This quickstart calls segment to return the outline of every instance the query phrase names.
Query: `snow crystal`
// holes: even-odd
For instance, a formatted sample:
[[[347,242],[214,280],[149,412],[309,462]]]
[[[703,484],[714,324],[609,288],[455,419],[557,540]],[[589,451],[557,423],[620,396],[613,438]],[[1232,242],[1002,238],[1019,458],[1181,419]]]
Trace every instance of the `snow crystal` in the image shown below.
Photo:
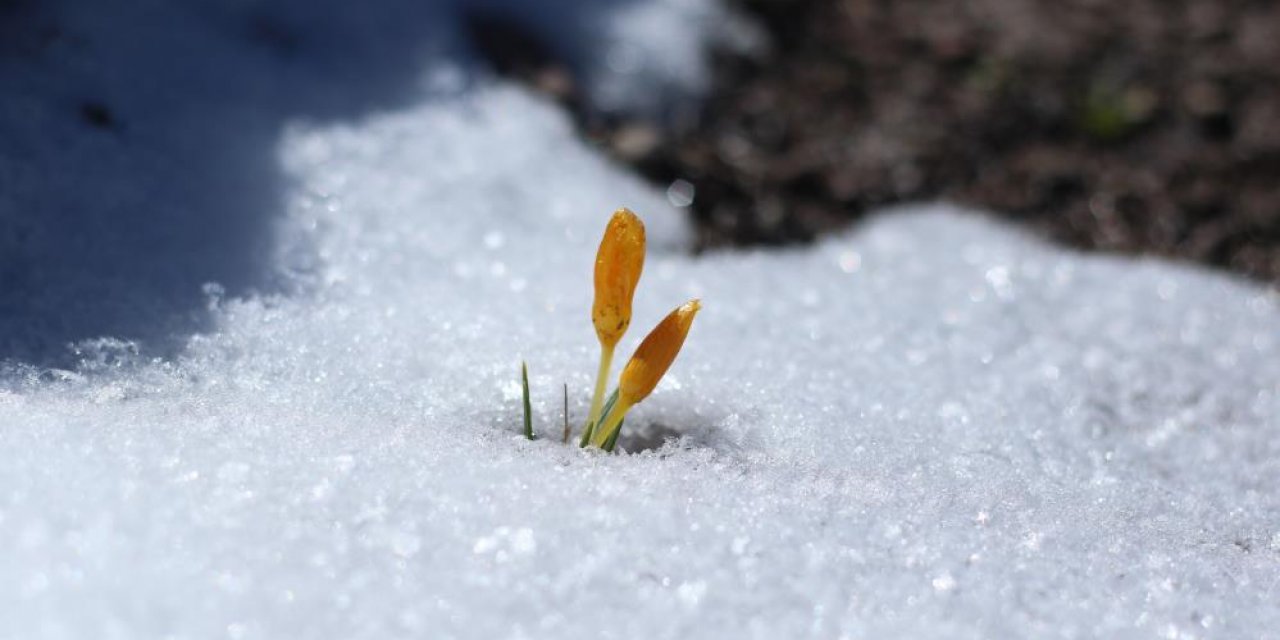
[[[63,285],[68,291],[5,293],[5,303],[46,305],[6,324],[0,408],[0,637],[645,637],[1265,637],[1280,626],[1280,305],[1274,292],[1220,275],[1154,261],[1077,255],[1009,231],[975,213],[935,204],[892,213],[811,248],[687,254],[688,230],[662,188],[645,185],[576,140],[563,112],[519,90],[482,80],[351,115],[280,109],[264,121],[216,95],[190,113],[161,113],[198,82],[170,89],[126,77],[103,83],[137,108],[138,143],[102,141],[49,122],[36,129],[118,157],[79,189],[40,173],[66,160],[47,149],[2,204],[5,218],[25,221],[15,204],[141,206],[149,195],[180,213],[144,210],[140,218],[162,226],[147,243],[102,249],[79,244],[111,227],[42,227],[31,251],[61,250],[70,269],[125,261],[135,251],[157,259],[99,279],[19,271],[37,256],[5,257],[8,277]],[[669,379],[628,418],[634,455],[603,456],[558,443],[562,383],[569,384],[571,422],[582,420],[596,353],[589,315],[591,258],[608,213],[623,204],[643,214],[652,245],[623,354],[672,307],[697,295],[705,306]],[[114,307],[112,322],[41,329],[36,321],[97,308],[81,300],[98,286],[141,302],[189,283],[201,304],[181,343],[159,358],[143,334],[79,343],[74,365],[50,369],[47,342],[138,327],[134,312]],[[336,58],[267,60],[223,41],[221,18],[174,9],[187,34],[240,61],[238,82],[270,94],[269,73],[348,75]],[[257,123],[255,147],[191,166],[168,166],[178,143],[227,154],[194,114]],[[270,223],[234,219],[238,196],[214,196],[266,166]],[[519,361],[528,360],[539,441],[520,438]],[[119,181],[145,168],[179,180],[158,193]],[[171,259],[182,277],[138,289],[128,281]],[[412,33],[359,15],[354,28],[388,27],[390,52]],[[207,232],[219,256],[181,257]],[[254,162],[230,176],[204,173],[250,157]],[[53,89],[23,85],[25,100],[51,100]],[[151,304],[147,312],[191,310],[182,301]],[[5,148],[0,159],[11,172],[19,161]],[[9,133],[19,108],[0,116]],[[223,284],[203,291],[197,275]]]

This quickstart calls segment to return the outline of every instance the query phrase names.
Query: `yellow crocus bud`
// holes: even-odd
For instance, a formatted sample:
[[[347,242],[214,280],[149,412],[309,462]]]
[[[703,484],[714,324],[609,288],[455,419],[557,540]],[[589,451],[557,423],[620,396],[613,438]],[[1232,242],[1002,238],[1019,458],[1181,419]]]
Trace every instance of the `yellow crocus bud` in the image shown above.
[[[701,308],[700,300],[694,299],[677,308],[670,313],[646,336],[624,368],[620,378],[617,401],[602,421],[601,428],[595,430],[590,438],[593,445],[604,447],[620,427],[626,412],[649,395],[674,361],[684,343],[695,316]]]
[[[645,251],[645,232],[643,222],[628,208],[620,208],[612,215],[598,249],[594,272],[595,295],[592,310],[592,319],[601,347],[601,353],[595,388],[581,442],[584,447],[590,440],[599,419],[615,346],[626,331],[630,323],[632,301],[643,267]]]
[[[619,401],[630,405],[640,402],[650,394],[673,362],[682,347],[694,319],[701,306],[699,300],[694,299],[673,310],[646,336],[624,368],[619,381]]]
[[[627,330],[631,317],[632,299],[643,268],[645,253],[645,228],[639,217],[627,208],[620,208],[612,215],[598,249],[594,272],[595,296],[592,311],[592,319],[600,344],[607,349],[612,349]]]

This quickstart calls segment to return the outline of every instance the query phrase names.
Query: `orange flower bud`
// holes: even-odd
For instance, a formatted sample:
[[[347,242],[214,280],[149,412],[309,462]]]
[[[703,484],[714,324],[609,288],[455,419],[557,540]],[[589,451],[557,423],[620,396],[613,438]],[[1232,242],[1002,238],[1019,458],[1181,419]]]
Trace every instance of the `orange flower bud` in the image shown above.
[[[609,350],[616,345],[629,326],[634,292],[642,272],[645,253],[645,232],[643,222],[630,209],[620,208],[611,217],[599,246],[595,264],[594,277],[595,295],[592,312],[592,320],[599,340],[602,346]]]
[[[700,309],[700,300],[694,299],[677,308],[669,314],[646,336],[625,367],[620,378],[616,401],[601,419],[601,425],[590,433],[590,444],[611,451],[614,438],[619,429],[627,411],[650,394],[673,362],[682,347],[695,316]]]
[[[699,300],[694,299],[677,308],[670,313],[645,337],[623,370],[619,383],[619,401],[629,406],[641,401],[649,395],[673,362],[682,347],[693,321],[701,306]]]

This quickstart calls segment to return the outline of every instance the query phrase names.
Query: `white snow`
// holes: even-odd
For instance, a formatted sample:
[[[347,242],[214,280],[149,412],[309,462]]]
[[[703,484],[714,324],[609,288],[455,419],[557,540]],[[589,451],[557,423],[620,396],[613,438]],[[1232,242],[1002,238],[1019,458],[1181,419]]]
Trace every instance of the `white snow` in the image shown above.
[[[241,75],[229,80],[267,93],[268,114],[241,96],[210,90],[207,103],[177,105],[200,81],[169,87],[121,76],[102,85],[139,110],[117,134],[77,129],[49,108],[83,77],[57,67],[45,83],[25,63],[5,62],[0,77],[20,80],[19,99],[0,108],[0,131],[17,136],[18,113],[39,119],[21,145],[1,147],[0,219],[35,229],[0,237],[6,290],[0,397],[0,638],[284,638],[1276,637],[1280,616],[1280,308],[1276,293],[1222,275],[1164,263],[1081,255],[1052,247],[945,204],[891,213],[812,248],[687,254],[688,230],[660,187],[648,187],[582,144],[559,109],[471,69],[453,44],[423,58],[418,92],[319,114],[286,99],[289,92],[336,102],[356,71],[243,50],[204,3],[168,16]],[[624,355],[667,310],[695,295],[705,304],[673,372],[627,422],[651,438],[680,433],[684,439],[637,455],[602,456],[559,444],[561,383],[568,383],[573,422],[583,417],[596,351],[589,316],[591,258],[608,213],[624,204],[642,213],[652,242]],[[77,7],[89,36],[140,42],[165,30]],[[146,243],[103,248],[133,232],[87,216],[113,203],[142,208],[137,220],[161,226]],[[54,367],[49,343],[100,325],[120,335],[81,343],[79,365]],[[519,360],[529,361],[539,442],[519,438]],[[198,320],[155,328],[140,313],[93,300],[116,295]],[[112,322],[48,328],[51,318],[106,309]],[[674,3],[638,2],[581,11],[687,11]],[[398,25],[394,17],[349,26],[363,36]],[[242,120],[253,131],[245,147],[221,140]],[[185,330],[169,352],[152,344],[174,325]],[[29,205],[66,216],[54,226],[23,212]],[[174,261],[174,280],[133,286]],[[222,253],[189,256],[209,233]],[[688,30],[678,51],[698,52],[699,29]],[[441,17],[428,42],[457,38]],[[113,159],[95,175],[90,160],[105,148]],[[67,264],[54,268],[35,251],[59,252]],[[241,182],[270,195],[228,195]],[[41,131],[72,148],[37,145]],[[75,271],[119,264],[120,274]],[[344,23],[317,16],[319,32]],[[150,168],[178,184],[141,177]]]

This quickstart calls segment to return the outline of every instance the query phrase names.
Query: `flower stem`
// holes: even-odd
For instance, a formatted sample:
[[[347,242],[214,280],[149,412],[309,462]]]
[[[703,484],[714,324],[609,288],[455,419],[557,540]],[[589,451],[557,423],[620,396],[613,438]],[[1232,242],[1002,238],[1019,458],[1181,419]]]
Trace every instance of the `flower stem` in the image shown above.
[[[584,427],[584,431],[581,442],[581,446],[585,446],[589,442],[599,420],[609,375],[614,352],[614,346],[606,346],[602,344],[599,366],[594,390],[587,421]]]
[[[626,400],[619,398],[612,408],[608,415],[603,417],[599,427],[593,430],[591,444],[598,447],[605,448],[607,443],[612,439],[620,427],[626,413],[633,404]]]

